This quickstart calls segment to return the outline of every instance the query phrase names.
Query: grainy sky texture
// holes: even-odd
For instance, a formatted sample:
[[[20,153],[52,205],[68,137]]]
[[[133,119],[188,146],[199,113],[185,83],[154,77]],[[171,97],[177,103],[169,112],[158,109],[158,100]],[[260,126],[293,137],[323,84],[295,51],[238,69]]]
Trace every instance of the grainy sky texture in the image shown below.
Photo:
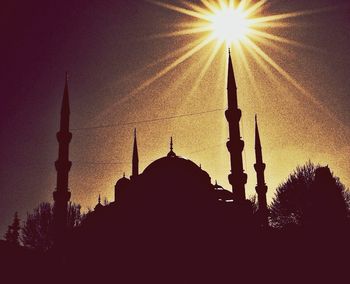
[[[70,151],[73,164],[70,174],[70,186],[73,201],[89,207],[95,206],[99,193],[114,201],[113,186],[125,171],[130,176],[133,128],[137,127],[141,171],[151,162],[167,153],[170,135],[174,136],[174,150],[179,155],[187,157],[198,164],[223,186],[228,187],[229,157],[225,145],[228,134],[223,110],[226,105],[226,69],[227,51],[222,47],[202,78],[197,81],[216,43],[211,43],[173,69],[163,72],[185,52],[180,48],[196,41],[199,35],[160,37],[155,35],[174,31],[179,24],[196,20],[190,17],[141,0],[51,1],[23,1],[11,0],[1,4],[1,85],[0,234],[3,234],[15,211],[19,212],[21,219],[41,201],[52,201],[52,193],[55,187],[55,175],[54,162],[57,157],[58,146],[55,136],[59,126],[59,113],[64,84],[64,72],[68,70],[71,105],[71,126],[73,134]],[[296,166],[309,160],[324,165],[328,164],[344,184],[350,186],[350,99],[350,11],[348,1],[332,0],[270,1],[262,12],[264,16],[297,11],[319,11],[286,20],[287,26],[274,30],[276,34],[298,42],[309,47],[274,42],[274,46],[266,42],[256,43],[304,88],[305,94],[299,90],[268,64],[260,65],[251,53],[245,52],[251,72],[250,77],[238,52],[233,51],[233,57],[238,87],[239,104],[243,114],[241,127],[245,143],[244,166],[248,174],[247,195],[253,195],[256,181],[254,169],[254,114],[258,113],[270,201],[276,188]],[[209,113],[143,123],[135,122],[204,111]],[[153,77],[165,73],[149,85],[143,85]],[[113,124],[112,128],[80,129]],[[181,1],[167,1],[162,2],[183,6]],[[200,5],[201,1],[189,1]]]

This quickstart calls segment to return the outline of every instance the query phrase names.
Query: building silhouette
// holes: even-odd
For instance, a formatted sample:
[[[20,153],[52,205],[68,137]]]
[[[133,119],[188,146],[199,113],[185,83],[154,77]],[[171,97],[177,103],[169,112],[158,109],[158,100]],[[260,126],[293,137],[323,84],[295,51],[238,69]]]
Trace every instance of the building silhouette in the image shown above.
[[[250,203],[246,200],[245,187],[247,176],[243,168],[242,152],[244,147],[244,142],[241,137],[239,123],[241,116],[241,111],[238,106],[237,87],[231,55],[229,50],[228,61],[227,94],[228,107],[225,114],[229,127],[229,140],[226,145],[230,156],[230,171],[228,178],[232,190],[227,190],[216,183],[212,185],[210,175],[193,162],[178,155],[174,152],[173,139],[170,139],[170,148],[167,155],[158,159],[145,168],[143,172],[139,174],[139,160],[136,129],[134,129],[134,136],[132,156],[132,173],[129,180],[125,175],[115,183],[115,200],[107,206],[102,206],[99,196],[94,212],[99,213],[107,207],[120,206],[131,206],[130,204],[141,201],[147,204],[156,204],[153,208],[165,203],[163,199],[167,199],[166,206],[166,211],[171,211],[172,204],[181,205],[182,209],[186,208],[190,209],[197,206],[207,210],[207,206],[219,206],[231,208],[237,223],[250,222],[249,214],[253,214],[249,207]],[[60,131],[56,134],[59,145],[59,157],[55,164],[57,172],[57,187],[53,194],[55,203],[54,210],[56,234],[60,236],[64,233],[67,220],[67,203],[71,197],[68,186],[68,175],[71,165],[69,158],[69,145],[72,135],[69,131],[69,117],[70,113],[67,75],[66,77],[61,113]],[[262,227],[268,227],[268,212],[266,198],[267,188],[264,175],[265,165],[262,158],[262,149],[256,117],[255,148],[256,162],[254,166],[257,174],[257,183],[256,190],[258,197],[258,210],[252,218]]]
[[[72,137],[69,131],[69,102],[67,77],[66,79],[62,104],[60,129],[57,135],[59,146],[59,157],[55,164],[57,172],[57,186],[54,192],[54,209],[56,244],[59,254],[64,255],[66,273],[79,277],[97,269],[115,270],[118,266],[118,277],[130,283],[139,282],[141,275],[149,273],[157,266],[157,277],[173,275],[175,283],[182,283],[179,275],[198,275],[203,269],[215,275],[222,269],[223,262],[235,256],[234,268],[241,272],[246,266],[249,256],[243,244],[258,233],[268,230],[268,213],[266,199],[267,188],[264,176],[265,165],[262,158],[262,150],[257,121],[255,144],[257,182],[256,191],[258,195],[257,212],[255,204],[246,199],[245,188],[247,176],[243,168],[242,152],[245,144],[240,135],[239,123],[241,116],[241,111],[238,106],[237,88],[231,56],[229,52],[228,61],[227,95],[228,107],[225,114],[229,127],[229,140],[226,145],[230,156],[230,172],[227,178],[232,187],[229,191],[213,181],[207,172],[191,160],[181,157],[176,151],[171,136],[168,153],[148,165],[143,171],[139,171],[139,159],[137,133],[135,128],[132,150],[131,171],[130,179],[124,174],[115,184],[115,201],[102,205],[100,195],[94,210],[86,216],[81,225],[73,231],[67,232],[67,203],[70,198],[68,183],[68,175],[71,165],[69,158],[69,143]],[[263,239],[255,239],[255,244],[262,250],[266,247],[261,245]],[[221,260],[217,263],[205,260],[209,257]],[[234,245],[228,245],[226,240],[230,240]],[[78,257],[80,266],[75,265]],[[139,273],[134,275],[136,269]]]

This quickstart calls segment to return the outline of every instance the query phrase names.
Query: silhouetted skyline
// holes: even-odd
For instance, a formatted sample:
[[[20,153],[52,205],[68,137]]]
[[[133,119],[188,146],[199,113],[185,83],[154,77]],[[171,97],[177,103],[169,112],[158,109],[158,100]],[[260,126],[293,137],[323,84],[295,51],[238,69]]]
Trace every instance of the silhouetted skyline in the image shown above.
[[[168,149],[168,137],[174,135],[178,152],[203,165],[219,182],[227,187],[228,157],[225,145],[227,134],[224,118],[225,96],[224,49],[214,61],[210,72],[203,79],[196,92],[191,92],[194,80],[210,51],[210,47],[183,64],[132,98],[124,99],[145,80],[158,72],[163,66],[144,68],[150,63],[187,43],[187,37],[181,38],[149,39],[151,35],[165,31],[183,17],[145,2],[101,1],[91,4],[80,1],[63,1],[55,5],[40,1],[29,5],[9,0],[2,12],[4,43],[1,54],[6,54],[1,79],[4,102],[1,106],[1,187],[0,212],[2,217],[0,233],[4,232],[15,211],[22,217],[42,200],[50,201],[55,182],[55,170],[52,163],[57,157],[55,136],[58,126],[59,108],[62,92],[62,74],[68,70],[71,75],[71,108],[75,110],[71,118],[72,128],[130,122],[217,109],[223,111],[151,123],[136,123],[99,130],[75,131],[71,147],[73,166],[71,177],[72,200],[81,202],[83,206],[94,206],[99,193],[113,201],[113,186],[116,178],[124,173],[131,174],[132,128],[138,127],[140,171]],[[246,155],[243,167],[248,172],[247,195],[253,195],[255,190],[254,151],[254,114],[259,113],[259,125],[264,137],[264,160],[268,165],[265,173],[271,195],[278,184],[284,180],[292,169],[311,158],[314,162],[328,163],[348,186],[349,182],[349,112],[349,54],[350,44],[348,6],[341,6],[343,1],[299,1],[275,3],[266,13],[313,9],[327,7],[339,7],[321,13],[301,17],[295,21],[303,26],[292,26],[288,30],[293,39],[317,47],[316,51],[288,46],[284,49],[290,53],[282,55],[272,49],[268,50],[338,119],[333,120],[323,115],[311,104],[305,103],[296,90],[277,77],[278,83],[271,82],[257,65],[253,65],[258,87],[257,91],[248,83],[242,65],[238,63],[236,72],[241,83],[240,109],[244,109],[243,125]],[[216,126],[222,122],[222,128]]]

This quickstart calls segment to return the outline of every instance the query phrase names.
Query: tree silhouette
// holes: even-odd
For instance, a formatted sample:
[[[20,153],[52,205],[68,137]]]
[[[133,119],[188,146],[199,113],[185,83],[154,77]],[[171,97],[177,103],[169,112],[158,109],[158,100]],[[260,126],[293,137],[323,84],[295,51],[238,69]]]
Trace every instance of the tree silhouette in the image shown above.
[[[349,193],[339,179],[332,174],[328,167],[323,167],[315,165],[310,161],[303,166],[299,167],[288,177],[287,181],[282,184],[277,188],[275,196],[270,207],[270,221],[272,226],[279,228],[285,228],[291,226],[307,227],[309,228],[317,226],[321,227],[344,224],[349,214],[350,197]]]
[[[253,196],[249,197],[247,201],[248,201],[249,205],[251,207],[251,211],[254,215],[258,210],[258,207],[257,196],[255,195],[251,195]]]
[[[54,238],[53,233],[53,207],[50,203],[44,202],[38,205],[32,212],[27,214],[27,218],[22,229],[21,239],[24,246],[38,250],[42,251],[46,251],[52,247]],[[70,202],[68,205],[68,215],[67,226],[69,230],[77,226],[79,226],[83,216],[81,213],[81,206],[77,204]]]
[[[8,226],[8,229],[5,235],[5,240],[10,243],[15,245],[19,245],[19,241],[20,225],[20,221],[18,217],[18,213],[16,211],[15,213],[12,225]]]

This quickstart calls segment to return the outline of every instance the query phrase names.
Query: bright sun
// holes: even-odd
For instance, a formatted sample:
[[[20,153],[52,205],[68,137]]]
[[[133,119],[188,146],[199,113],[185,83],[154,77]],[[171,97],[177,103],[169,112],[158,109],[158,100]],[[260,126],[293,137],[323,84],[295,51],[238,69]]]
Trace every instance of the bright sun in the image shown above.
[[[249,30],[249,22],[245,15],[242,11],[237,9],[233,7],[224,7],[221,9],[215,10],[209,17],[210,27],[214,36],[220,41],[225,42],[229,45],[233,43],[237,42],[241,40],[248,34]]]
[[[293,86],[302,94],[316,104],[320,105],[309,92],[270,55],[272,51],[285,54],[287,45],[312,50],[312,47],[285,37],[287,29],[294,27],[293,19],[298,17],[324,11],[322,10],[314,10],[298,11],[275,14],[269,14],[269,8],[274,1],[262,0],[201,0],[193,1],[187,0],[175,1],[179,4],[173,4],[171,0],[146,0],[158,6],[183,15],[182,21],[170,26],[172,30],[152,36],[152,39],[159,38],[187,37],[188,42],[182,46],[172,51],[152,64],[159,64],[172,59],[174,60],[152,77],[144,81],[132,94],[136,94],[166,74],[210,45],[211,52],[202,68],[201,72],[197,74],[193,89],[195,90],[223,46],[227,52],[227,47],[231,49],[231,54],[236,62],[243,67],[249,80],[254,84],[254,72],[250,65],[253,61],[275,82],[275,71]]]

